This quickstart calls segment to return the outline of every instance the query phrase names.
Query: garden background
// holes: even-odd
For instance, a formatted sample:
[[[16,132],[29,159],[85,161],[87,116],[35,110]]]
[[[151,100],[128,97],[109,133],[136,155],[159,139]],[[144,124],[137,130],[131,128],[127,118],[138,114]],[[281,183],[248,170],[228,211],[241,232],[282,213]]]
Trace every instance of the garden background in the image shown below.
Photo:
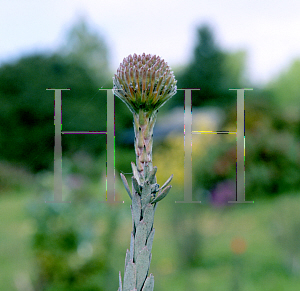
[[[254,88],[245,92],[245,178],[246,200],[255,204],[227,204],[235,198],[236,135],[192,135],[192,178],[193,200],[201,200],[202,204],[179,204],[174,202],[183,200],[184,174],[184,92],[180,91],[160,109],[154,131],[153,162],[158,168],[157,177],[159,185],[173,173],[172,189],[168,196],[157,208],[154,225],[156,232],[153,246],[150,272],[155,276],[155,291],[208,290],[298,290],[300,286],[300,192],[300,106],[300,55],[266,83],[252,82],[247,71],[247,50],[229,50],[220,46],[213,25],[200,20],[193,28],[194,41],[189,60],[181,65],[169,63],[174,72],[178,88],[202,88],[192,94],[193,130],[222,131],[236,131],[236,93],[228,88]],[[62,131],[106,131],[106,93],[99,88],[112,88],[112,77],[116,70],[111,64],[111,48],[97,28],[87,18],[79,17],[67,30],[65,40],[54,50],[32,51],[1,63],[0,71],[0,290],[34,291],[55,291],[80,290],[85,291],[118,290],[118,270],[124,271],[125,254],[130,242],[131,223],[130,200],[120,180],[120,173],[124,173],[129,181],[131,174],[130,162],[134,160],[132,116],[124,103],[115,97],[115,199],[124,203],[107,204],[98,202],[106,199],[106,135],[62,135],[63,200],[72,204],[45,204],[45,200],[53,200],[54,116],[54,92],[45,88],[72,88],[62,93]],[[131,53],[157,53],[146,46],[144,51]],[[135,35],[130,41],[139,41]]]

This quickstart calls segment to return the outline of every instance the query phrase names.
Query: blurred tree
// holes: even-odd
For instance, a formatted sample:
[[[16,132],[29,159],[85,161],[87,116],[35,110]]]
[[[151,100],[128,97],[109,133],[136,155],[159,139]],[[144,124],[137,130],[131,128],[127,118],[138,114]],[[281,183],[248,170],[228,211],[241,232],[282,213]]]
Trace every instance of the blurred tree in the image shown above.
[[[289,68],[280,74],[277,78],[273,80],[267,85],[267,89],[271,91],[275,98],[278,103],[283,106],[293,106],[298,105],[300,96],[300,85],[299,81],[300,71],[300,59],[295,59],[292,63]]]
[[[0,69],[0,97],[2,105],[0,109],[0,159],[22,165],[35,172],[46,168],[53,169],[54,145],[54,111],[53,107],[54,101],[54,91],[46,91],[46,88],[71,88],[71,91],[63,91],[62,96],[62,116],[63,125],[62,130],[85,131],[106,131],[106,92],[99,91],[100,87],[112,87],[112,76],[108,69],[107,47],[104,41],[96,32],[92,31],[85,22],[81,21],[70,30],[66,44],[60,49],[59,53],[51,56],[39,55],[24,57],[15,63],[3,65]],[[70,155],[79,150],[98,155],[106,148],[105,135],[69,135],[62,138],[63,155]],[[127,115],[123,116],[120,110],[116,110],[117,114],[116,118],[122,119],[120,130],[125,124],[132,126],[132,120]],[[121,105],[116,101],[116,108]]]
[[[299,81],[300,71],[300,59],[296,59],[287,70],[283,72],[275,79],[270,82],[266,87],[266,92],[273,96],[274,101],[281,107],[282,116],[288,124],[287,123],[290,132],[295,132],[299,140],[300,136],[300,108],[299,104],[300,96],[300,85]],[[279,119],[277,122],[277,126],[282,128],[283,124]]]
[[[197,30],[197,41],[192,61],[182,73],[178,75],[178,88],[201,88],[201,91],[197,91],[193,92],[193,106],[203,106],[207,105],[212,106],[223,107],[226,105],[230,105],[236,102],[236,97],[234,94],[230,94],[229,88],[239,88],[243,82],[243,74],[245,63],[245,52],[229,53],[225,53],[219,48],[215,42],[213,33],[211,29],[208,25],[204,25]]]
[[[72,204],[44,203],[30,201],[27,206],[30,217],[34,223],[34,232],[32,236],[32,246],[35,264],[35,272],[33,278],[33,290],[40,291],[50,291],[55,290],[66,291],[70,290],[79,291],[91,291],[114,290],[119,282],[114,278],[118,272],[117,267],[125,262],[121,255],[124,250],[120,246],[118,236],[119,227],[127,209],[101,203],[97,203],[95,199],[98,194],[98,188],[90,187],[90,183],[71,174],[70,170],[67,166],[65,180],[73,179],[73,183],[66,183],[66,193]],[[44,172],[36,184],[39,194],[50,198],[52,195],[53,175]],[[76,187],[76,181],[82,181],[81,187]]]
[[[98,84],[104,87],[108,85],[107,83],[111,81],[109,72],[108,53],[108,49],[106,44],[102,36],[88,24],[84,19],[81,19],[68,31],[65,44],[61,47],[59,51],[66,59],[68,61],[72,63],[76,63],[87,68],[91,75]]]
[[[299,141],[294,128],[290,126],[290,122],[285,117],[282,111],[282,108],[277,105],[272,95],[263,90],[255,89],[251,97],[245,101],[245,160],[246,200],[258,199],[264,196],[274,197],[284,193],[297,191],[300,186],[300,182],[299,178],[300,168]],[[193,173],[197,178],[193,187],[204,188],[211,192],[215,191],[218,185],[226,185],[225,182],[235,181],[236,175],[236,143],[234,139],[224,139],[221,143],[215,144],[211,144],[208,149],[207,154],[200,159],[193,159]],[[232,107],[229,111],[226,119],[223,125],[234,130],[236,126],[236,108]],[[218,191],[218,195],[225,195],[227,190],[225,186]],[[231,191],[235,192],[235,188]]]
[[[240,88],[249,87],[250,82],[247,78],[245,73],[246,65],[246,58],[247,56],[245,51],[237,51],[235,52],[227,53],[226,52],[223,66],[224,74],[223,82],[224,90],[228,90],[230,88]]]
[[[64,91],[62,95],[63,121],[63,130],[106,130],[106,110],[102,103],[106,101],[106,97],[100,99],[99,95],[90,102],[92,97],[96,94],[100,94],[97,87],[85,68],[73,63],[68,63],[61,57],[56,55],[51,57],[41,56],[34,56],[23,58],[14,64],[6,65],[0,68],[0,97],[2,104],[0,111],[0,159],[5,160],[23,165],[34,171],[53,167],[54,147],[54,91],[46,91],[46,88],[71,88],[71,91]],[[78,147],[85,138],[81,135],[77,135],[70,138],[62,138],[63,151],[67,152]],[[100,152],[105,149],[105,142],[100,143],[90,142],[81,146],[88,152]]]

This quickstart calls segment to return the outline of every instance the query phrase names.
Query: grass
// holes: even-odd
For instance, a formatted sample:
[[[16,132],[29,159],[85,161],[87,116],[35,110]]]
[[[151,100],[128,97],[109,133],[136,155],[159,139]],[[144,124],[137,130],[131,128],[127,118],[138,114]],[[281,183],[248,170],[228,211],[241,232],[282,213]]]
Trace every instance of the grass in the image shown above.
[[[30,238],[34,230],[32,222],[26,213],[26,209],[25,208],[28,200],[29,194],[25,192],[21,195],[14,193],[5,193],[5,195],[0,196],[0,218],[1,216],[0,223],[1,234],[0,241],[0,266],[1,270],[0,275],[0,290],[30,290],[30,278],[33,274],[33,260],[32,251],[30,247]]]
[[[300,272],[292,274],[285,264],[285,247],[275,240],[272,230],[272,219],[277,215],[280,222],[281,206],[283,202],[287,211],[295,205],[300,205],[300,196],[289,195],[280,197],[273,201],[258,201],[254,204],[235,205],[228,209],[214,209],[210,207],[200,206],[198,215],[196,219],[196,226],[202,235],[201,246],[202,260],[201,265],[191,268],[180,265],[170,273],[160,277],[159,270],[152,269],[154,274],[158,274],[156,278],[156,290],[188,290],[214,290],[262,290],[300,290]],[[168,243],[167,250],[162,251],[158,241],[154,241],[153,252],[155,264],[163,269],[164,261],[172,260],[178,251],[178,247],[174,242],[174,233],[167,230],[167,226],[160,225],[158,218],[154,224],[160,233],[166,231],[163,240]],[[246,251],[238,255],[231,250],[231,243],[234,238],[243,238],[246,243]],[[234,286],[234,278],[238,278],[239,287]],[[287,235],[286,241],[293,239]],[[294,219],[299,221],[299,216]],[[178,236],[182,235],[178,230]],[[297,251],[300,251],[300,244]],[[291,226],[293,218],[291,216]]]
[[[227,209],[216,209],[199,204],[199,210],[191,222],[192,228],[196,228],[201,235],[201,261],[199,265],[193,267],[181,264],[180,250],[174,236],[174,230],[177,231],[176,235],[181,236],[183,230],[179,225],[170,227],[172,222],[170,221],[171,213],[174,209],[174,202],[170,198],[159,206],[156,214],[154,225],[156,232],[152,252],[152,261],[150,270],[155,276],[155,291],[212,290],[236,290],[263,291],[300,290],[300,274],[292,274],[284,264],[285,250],[274,238],[271,227],[274,214],[279,213],[280,205],[284,204],[286,209],[293,208],[294,205],[300,205],[300,196],[290,195],[280,197],[272,201],[255,201],[255,204],[235,205]],[[0,241],[0,290],[10,291],[15,290],[32,290],[30,286],[30,278],[34,277],[34,261],[33,252],[30,246],[30,240],[35,228],[33,221],[28,217],[26,206],[32,195],[28,193],[13,193],[6,193],[0,197],[1,218],[0,223],[1,234]],[[230,247],[232,239],[239,237],[244,239],[247,246],[245,252],[239,255],[234,255]],[[125,238],[116,240],[117,249],[127,250],[130,233],[131,221],[127,232],[123,233],[122,229],[117,231]],[[118,283],[118,270],[123,270],[123,266],[116,266],[116,287]],[[129,201],[123,206],[128,208],[128,216],[130,221]],[[233,287],[236,281],[239,287]],[[121,221],[119,226],[124,227]],[[122,259],[126,258],[124,253]]]

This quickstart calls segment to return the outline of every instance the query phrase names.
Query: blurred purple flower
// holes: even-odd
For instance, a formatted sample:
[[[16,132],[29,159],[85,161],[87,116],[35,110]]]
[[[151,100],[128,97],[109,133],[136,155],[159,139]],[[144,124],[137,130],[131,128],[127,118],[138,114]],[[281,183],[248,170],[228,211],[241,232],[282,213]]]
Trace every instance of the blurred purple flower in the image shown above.
[[[227,202],[230,201],[236,200],[236,182],[232,180],[226,180],[216,184],[215,188],[211,191],[211,203],[216,207],[222,207],[231,205]]]
[[[82,186],[84,182],[84,177],[82,175],[76,174],[72,174],[68,175],[68,176],[66,180],[67,180],[67,184],[70,189],[78,189],[82,188]]]

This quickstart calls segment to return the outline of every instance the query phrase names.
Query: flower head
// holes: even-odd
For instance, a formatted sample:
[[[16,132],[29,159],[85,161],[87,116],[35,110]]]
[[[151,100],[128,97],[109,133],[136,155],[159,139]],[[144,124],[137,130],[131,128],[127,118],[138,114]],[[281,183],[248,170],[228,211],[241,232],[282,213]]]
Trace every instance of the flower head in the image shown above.
[[[128,107],[132,113],[138,114],[141,110],[152,113],[160,107],[175,94],[177,89],[174,75],[165,61],[158,56],[143,53],[142,55],[130,55],[126,58],[124,58],[117,71],[113,79],[113,84],[114,94],[122,100]]]

